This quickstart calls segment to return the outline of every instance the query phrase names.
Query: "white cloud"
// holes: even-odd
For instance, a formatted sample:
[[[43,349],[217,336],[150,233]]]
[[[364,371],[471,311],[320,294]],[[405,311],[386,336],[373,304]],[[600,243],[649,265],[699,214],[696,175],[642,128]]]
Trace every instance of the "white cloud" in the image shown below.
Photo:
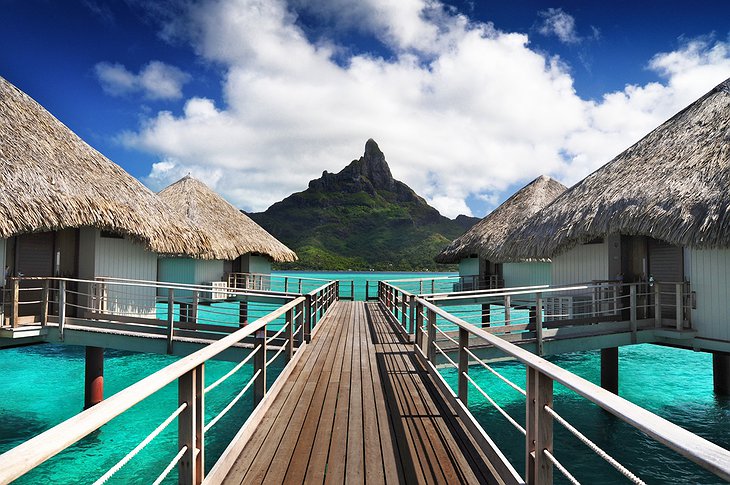
[[[597,39],[601,36],[598,28],[591,26],[591,35],[587,37],[583,37],[578,34],[574,17],[560,8],[550,8],[538,12],[538,16],[543,20],[538,27],[538,32],[543,35],[548,36],[555,35],[562,43],[569,44],[578,44],[588,39]]]
[[[124,65],[117,63],[100,62],[95,65],[95,73],[105,92],[114,96],[119,96],[139,92],[149,99],[178,99],[182,97],[182,86],[190,80],[190,75],[173,66],[164,63],[160,61],[151,61],[141,69],[139,73],[135,74],[127,69]]]
[[[127,145],[159,154],[163,164],[156,164],[146,182],[157,189],[192,171],[237,205],[247,210],[262,210],[292,192],[305,189],[307,181],[320,175],[323,170],[336,171],[361,154],[366,138],[374,137],[385,153],[394,174],[450,217],[469,210],[465,201],[470,195],[499,194],[505,199],[507,188],[547,173],[570,183],[577,181],[729,75],[728,46],[721,42],[689,43],[675,51],[656,55],[648,65],[664,80],[607,94],[599,101],[585,101],[575,93],[569,69],[558,59],[532,50],[526,34],[504,32],[447,11],[435,0],[410,0],[402,2],[338,0],[317,3],[320,15],[341,16],[348,29],[355,14],[361,28],[383,33],[381,39],[396,54],[388,59],[361,54],[350,55],[345,63],[332,60],[341,47],[328,42],[311,42],[297,25],[295,13],[278,0],[219,0],[200,4],[190,11],[186,34],[201,57],[224,66],[223,105],[203,98],[188,98],[181,116],[162,111],[122,138]]]

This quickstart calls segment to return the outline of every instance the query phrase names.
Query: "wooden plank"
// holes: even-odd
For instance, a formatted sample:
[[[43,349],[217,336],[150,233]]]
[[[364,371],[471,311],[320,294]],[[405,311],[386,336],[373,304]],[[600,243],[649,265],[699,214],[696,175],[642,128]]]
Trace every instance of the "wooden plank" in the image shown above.
[[[327,330],[332,337],[332,341],[319,373],[315,372],[307,378],[306,390],[299,402],[296,409],[283,434],[282,439],[275,451],[275,455],[264,481],[268,483],[283,483],[289,467],[294,464],[305,469],[308,462],[311,449],[311,445],[319,419],[335,355],[334,349],[339,342],[339,337],[342,332],[342,327],[334,324],[337,320],[328,319],[322,322],[323,332]],[[304,444],[300,449],[301,453],[297,454],[295,448],[301,440]],[[306,426],[309,422],[313,422],[314,428]],[[349,309],[345,306],[340,306],[340,310]]]
[[[320,355],[326,351],[325,345],[329,342],[324,338],[311,343],[305,350],[308,355],[303,355],[301,360],[292,372],[286,386],[282,390],[280,396],[273,402],[270,410],[264,415],[255,432],[225,479],[223,483],[242,483],[258,452],[280,414],[284,412],[285,406],[293,400],[295,405],[302,390],[303,380],[299,377],[308,375],[315,366]]]
[[[404,482],[403,468],[401,464],[401,458],[397,446],[395,434],[387,408],[383,386],[380,379],[374,341],[376,331],[375,326],[368,324],[367,353],[372,381],[374,410],[378,425],[380,446],[384,472],[384,478],[387,483]],[[363,305],[363,309],[369,318],[371,305]],[[366,318],[367,323],[373,320]]]
[[[346,483],[356,483],[362,480],[364,473],[364,439],[362,383],[361,348],[363,334],[359,311],[353,314],[353,337],[352,341],[350,398],[347,443],[346,468],[345,479]]]
[[[329,449],[327,465],[327,471],[324,483],[340,485],[344,482],[347,446],[348,417],[350,400],[350,389],[352,370],[352,351],[354,327],[354,322],[351,318],[346,324],[351,328],[345,343],[345,362],[341,371],[340,382],[331,439]]]
[[[325,383],[326,389],[319,415],[316,421],[308,416],[302,433],[285,478],[285,482],[292,483],[322,483],[325,474],[330,441],[341,374],[345,351],[343,343],[349,332],[349,328],[342,321],[338,321],[334,324],[342,328],[336,347],[335,355],[330,372],[329,378]],[[347,318],[347,312],[342,316]],[[351,307],[347,307],[350,312]]]
[[[319,344],[321,351],[313,361],[312,366],[300,375],[295,385],[295,391],[290,395],[261,445],[260,449],[250,458],[253,463],[247,474],[243,479],[243,483],[258,483],[263,482],[272,464],[276,460],[280,466],[288,467],[288,462],[284,465],[282,459],[276,457],[279,453],[278,449],[292,421],[297,419],[296,414],[298,408],[307,406],[311,400],[312,388],[310,383],[312,378],[316,379],[323,368],[323,364],[330,352],[331,346],[335,340],[333,334],[327,334],[316,341],[315,345]],[[296,440],[296,433],[290,438]]]
[[[374,390],[375,385],[380,385],[377,375],[377,368],[373,369],[370,362],[370,356],[373,352],[365,314],[365,307],[360,303],[357,307],[357,318],[361,333],[360,371],[362,376],[362,391],[363,413],[362,417],[364,448],[365,482],[370,483],[385,483],[384,460],[381,448],[382,447],[376,407],[376,398]],[[385,439],[390,441],[390,434],[386,433]]]

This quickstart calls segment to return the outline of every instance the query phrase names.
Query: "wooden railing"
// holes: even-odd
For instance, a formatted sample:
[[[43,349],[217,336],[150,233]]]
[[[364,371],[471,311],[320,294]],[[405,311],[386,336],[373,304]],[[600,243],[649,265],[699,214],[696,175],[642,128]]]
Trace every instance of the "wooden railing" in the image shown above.
[[[303,295],[321,286],[334,280],[319,278],[302,277],[293,275],[231,272],[227,274],[225,279],[229,288],[248,289],[271,291],[276,291]],[[340,290],[339,299],[354,300],[355,288],[354,280],[348,279],[340,280]]]
[[[158,480],[162,480],[173,468],[177,467],[180,483],[201,484],[204,478],[205,436],[234,405],[250,390],[256,407],[252,416],[256,415],[267,395],[267,372],[272,363],[283,354],[287,362],[274,385],[289,373],[294,362],[337,297],[337,282],[329,282],[303,296],[292,299],[275,310],[151,375],[51,429],[0,455],[0,484],[9,483],[70,446],[170,383],[178,381],[178,406],[164,422],[98,480],[101,484],[121,468],[177,418],[178,424],[178,445],[168,466],[162,471]],[[125,282],[74,280],[59,278],[38,279],[45,288],[56,285],[57,299],[46,297],[45,306],[52,304],[57,307],[57,322],[62,334],[68,305],[66,285],[71,282],[88,285],[92,291],[78,293],[88,299],[88,305],[79,308],[104,312],[104,318],[125,320],[126,315],[115,316],[106,299],[118,285],[132,289],[146,288],[153,296],[162,285]],[[205,395],[246,365],[253,365],[252,376],[231,401],[209,422],[205,423]],[[241,343],[245,339],[253,339],[253,346],[248,355],[223,377],[206,386],[204,381],[205,363],[228,349]],[[210,291],[210,288],[196,288],[192,285],[167,287],[169,296],[166,322],[171,340],[177,326],[172,317],[175,291]],[[241,290],[231,288],[225,291],[245,293]],[[267,331],[267,327],[275,324],[275,329]],[[250,418],[245,426],[252,426]],[[44,322],[48,322],[47,313]]]
[[[553,405],[553,383],[557,382],[607,411],[658,442],[725,480],[730,480],[730,452],[646,410],[479,327],[454,316],[424,298],[416,297],[416,352],[443,390],[452,396],[464,421],[473,424],[472,432],[488,456],[502,464],[498,467],[503,479],[509,483],[548,484],[553,483],[553,471],[557,468],[571,483],[579,483],[569,472],[570,463],[564,464],[559,461],[560,450],[554,450],[553,431],[554,423],[558,423],[633,483],[644,483],[641,479],[600,448],[570,423],[567,418],[557,413]],[[524,438],[526,462],[525,475],[519,476],[468,410],[469,387],[481,393]],[[469,368],[475,365],[487,369],[526,398],[526,423],[520,424],[507,413],[469,374]],[[505,356],[521,362],[527,368],[527,384],[524,389],[500,374],[472,351],[474,340],[484,342],[502,351]],[[446,359],[458,374],[456,393],[445,381],[436,367],[437,355]],[[457,356],[454,360],[440,347],[437,336],[443,343],[449,341],[457,345]],[[458,328],[458,337],[454,338],[443,329],[446,324]],[[577,458],[573,453],[568,459],[574,462]]]

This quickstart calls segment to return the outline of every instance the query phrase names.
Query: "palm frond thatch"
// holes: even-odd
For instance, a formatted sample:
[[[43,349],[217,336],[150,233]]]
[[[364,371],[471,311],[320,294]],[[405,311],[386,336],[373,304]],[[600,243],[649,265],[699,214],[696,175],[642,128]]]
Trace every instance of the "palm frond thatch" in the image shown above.
[[[501,247],[508,235],[516,229],[531,216],[554,200],[558,196],[566,190],[566,186],[551,178],[543,175],[537,178],[514,194],[488,215],[478,222],[467,232],[455,240],[434,259],[440,263],[455,263],[475,253],[482,258],[495,262],[503,262],[517,260],[501,254]]]
[[[0,76],[0,204],[0,239],[20,234],[89,226],[118,233],[137,241],[151,251],[167,254],[189,254],[202,251],[207,247],[207,238],[183,222],[173,220],[167,207],[157,196],[124,170],[87,144],[39,104]]]
[[[244,214],[203,183],[189,176],[187,176],[160,191],[159,195],[179,216],[185,218],[207,235],[211,242],[210,246],[202,258],[232,260],[246,253],[256,253],[266,255],[278,262],[297,261],[296,254]]]
[[[511,235],[505,243],[504,250],[513,258],[533,258],[551,257],[582,242],[614,233],[649,236],[676,245],[698,248],[730,248],[730,126],[730,79],[728,79],[654,130],[635,144],[567,191]]]

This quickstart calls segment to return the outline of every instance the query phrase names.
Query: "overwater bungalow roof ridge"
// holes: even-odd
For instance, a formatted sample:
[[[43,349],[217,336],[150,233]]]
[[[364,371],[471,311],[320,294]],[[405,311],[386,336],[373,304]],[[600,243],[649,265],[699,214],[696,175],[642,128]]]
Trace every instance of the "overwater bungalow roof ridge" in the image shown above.
[[[194,230],[184,222],[172,220],[166,205],[150,190],[120,167],[89,145],[59,120],[29,96],[0,76],[0,185],[3,189],[0,194],[0,239],[27,233],[41,232],[88,226],[118,233],[138,242],[148,249],[157,253],[178,255],[201,250],[208,245],[206,236]]]
[[[246,253],[265,255],[277,262],[289,262],[298,260],[296,253],[287,247],[250,218],[206,185],[188,174],[159,192],[159,197],[164,201],[179,215],[187,219],[210,239],[210,245],[199,257],[203,259],[212,259],[233,260]]]
[[[478,222],[464,234],[455,240],[434,258],[438,263],[455,263],[474,254],[493,262],[506,262],[524,260],[519,258],[512,258],[502,252],[501,247],[507,236],[526,220],[566,190],[564,185],[548,176],[541,175],[519,190],[493,211]]]
[[[730,247],[730,157],[730,80],[729,78],[676,114],[607,163],[566,191],[510,235],[504,243],[504,252],[514,258],[549,258],[580,244],[609,234],[644,235],[676,245],[702,249]]]

